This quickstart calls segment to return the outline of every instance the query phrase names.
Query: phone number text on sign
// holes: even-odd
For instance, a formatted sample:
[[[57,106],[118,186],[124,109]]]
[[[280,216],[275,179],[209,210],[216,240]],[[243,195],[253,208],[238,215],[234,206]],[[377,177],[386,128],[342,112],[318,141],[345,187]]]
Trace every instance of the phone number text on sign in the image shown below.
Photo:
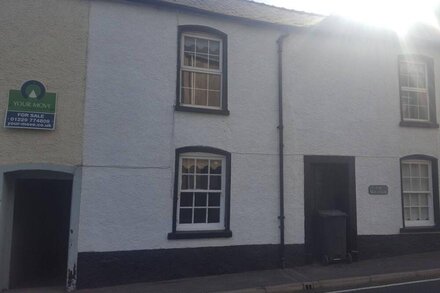
[[[53,129],[54,127],[55,114],[42,113],[22,112],[16,112],[8,111],[6,117],[5,126],[15,128],[32,128],[49,129]]]

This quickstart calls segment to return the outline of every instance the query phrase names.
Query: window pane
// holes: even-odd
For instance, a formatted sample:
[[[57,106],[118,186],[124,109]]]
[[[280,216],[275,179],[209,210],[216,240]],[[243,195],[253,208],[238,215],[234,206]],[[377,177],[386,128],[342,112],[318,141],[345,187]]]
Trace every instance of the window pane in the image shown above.
[[[405,220],[410,220],[410,208],[404,208],[404,214]]]
[[[184,51],[188,51],[193,52],[195,51],[195,38],[191,37],[184,36]]]
[[[208,185],[208,176],[206,175],[197,175],[196,178],[196,189],[207,189]]]
[[[216,91],[209,91],[208,94],[209,94],[208,101],[208,106],[216,107],[220,107],[220,92]]]
[[[410,198],[409,194],[404,194],[404,205],[405,207],[410,206],[410,203],[409,196]]]
[[[428,119],[428,111],[427,107],[419,107],[419,119],[429,120]]]
[[[421,164],[420,167],[420,173],[421,177],[427,177],[429,176],[429,172],[428,174],[429,170],[428,171],[429,167],[430,166],[423,164]]]
[[[202,159],[198,159],[197,161],[197,165],[196,172],[200,174],[207,174],[208,172],[208,160]]]
[[[413,92],[409,92],[408,95],[408,99],[409,97],[408,101],[409,105],[416,106],[418,105],[418,100],[417,93]]]
[[[220,42],[218,41],[214,41],[210,40],[209,43],[209,54],[214,55],[219,55],[220,51]]]
[[[181,189],[189,189],[188,182],[188,177],[187,175],[183,175],[181,181]]]
[[[409,85],[408,76],[406,75],[401,75],[400,78],[400,85],[403,87],[408,87]]]
[[[197,38],[196,45],[197,54],[202,53],[208,53],[208,40],[204,39],[201,39]]]
[[[220,75],[212,74],[210,74],[209,77],[209,89],[211,90],[215,90],[220,91],[220,83],[221,79]]]
[[[194,173],[195,160],[193,159],[182,159],[182,173]]]
[[[418,194],[411,194],[410,197],[410,205],[413,207],[417,207],[418,205]]]
[[[409,77],[409,87],[417,87],[417,75],[413,74],[410,74]]]
[[[429,179],[427,178],[421,178],[421,183],[420,190],[425,191],[429,191]]]
[[[218,208],[209,208],[208,211],[208,223],[216,223],[220,222],[220,209]]]
[[[192,207],[193,205],[193,193],[191,192],[182,192],[180,196],[180,206],[183,207]]]
[[[418,178],[411,178],[411,190],[413,191],[417,191],[421,190],[420,183],[420,179]]]
[[[427,206],[426,208],[421,208],[420,211],[420,220],[429,220],[429,214]]]
[[[195,54],[193,53],[186,53],[185,51],[184,56],[184,65],[187,66],[194,66]]]
[[[427,93],[417,93],[418,101],[419,105],[427,107],[428,105],[428,97]]]
[[[424,73],[419,73],[418,78],[418,87],[421,88],[426,88],[426,86],[425,73],[423,72]]]
[[[221,176],[219,175],[211,175],[210,178],[210,189],[213,190],[221,190]]]
[[[197,208],[195,209],[194,210],[194,223],[206,223],[206,208]]]
[[[414,67],[415,72],[419,73],[420,74],[424,74],[425,72],[425,65],[423,64],[415,64],[415,69]]]
[[[409,93],[404,91],[402,93],[402,102],[404,105],[408,105],[409,103],[409,98],[410,100]]]
[[[195,87],[199,89],[206,89],[208,88],[208,84],[207,79],[208,81],[208,74],[200,73],[195,73]]]
[[[181,189],[185,190],[186,189],[193,189],[194,187],[194,176],[190,175],[184,175],[183,174],[182,179]]]
[[[411,177],[419,177],[420,175],[419,169],[419,165],[417,164],[411,164],[410,166]]]
[[[409,112],[409,116],[408,118],[418,119],[418,108],[415,106],[409,106],[408,108]]]
[[[191,104],[191,102],[192,90],[187,88],[186,88],[182,90],[182,97],[181,102],[184,104]]]
[[[404,177],[408,177],[410,176],[409,169],[409,165],[407,164],[402,164],[402,176]]]
[[[410,208],[410,214],[411,212],[410,220],[419,220],[420,218],[419,212],[419,208],[415,207],[417,208]]]
[[[193,87],[192,86],[192,80],[193,74],[191,72],[187,71],[182,71],[182,87],[189,88]]]
[[[181,208],[179,214],[179,223],[184,224],[188,223],[192,223],[192,209],[186,208],[185,209]]]
[[[407,74],[408,70],[407,67],[407,63],[403,62],[401,62],[400,65],[399,70],[400,68],[400,74]]]
[[[198,105],[206,106],[207,104],[207,90],[195,90],[195,104]]]
[[[203,68],[208,68],[208,55],[206,54],[201,54],[197,53],[196,56],[196,67]]]
[[[403,190],[406,191],[411,191],[410,178],[403,178],[402,180]]]
[[[220,69],[219,57],[215,56],[210,56],[209,61],[209,68],[212,69]]]
[[[420,194],[419,199],[419,205],[422,207],[428,207],[428,195],[426,194]]]
[[[207,193],[195,193],[195,206],[198,207],[202,207],[200,206],[206,207],[207,203]]]
[[[414,72],[415,68],[414,70],[414,64],[410,63],[406,63],[407,67],[407,74],[411,74],[409,73]]]
[[[410,118],[409,108],[406,104],[402,104],[402,111],[404,118]]]
[[[210,173],[213,174],[221,174],[221,162],[223,161],[219,160],[211,160],[210,163]]]
[[[209,200],[208,205],[211,207],[216,206],[220,206],[220,193],[209,193]]]

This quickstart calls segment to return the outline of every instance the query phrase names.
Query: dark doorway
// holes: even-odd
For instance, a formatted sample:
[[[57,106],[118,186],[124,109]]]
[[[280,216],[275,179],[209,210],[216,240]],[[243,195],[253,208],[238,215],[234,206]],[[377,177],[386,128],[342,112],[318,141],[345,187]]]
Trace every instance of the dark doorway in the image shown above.
[[[356,256],[357,252],[357,235],[356,212],[355,173],[355,161],[354,157],[331,156],[304,156],[305,192],[305,245],[307,260],[309,263],[320,259],[319,250],[319,234],[318,219],[317,215],[319,210],[340,210],[348,215],[347,224],[347,249]]]
[[[10,274],[10,288],[38,287],[47,286],[61,286],[65,285],[67,266],[68,243],[71,199],[72,180],[22,179],[17,179],[15,183],[15,193]]]

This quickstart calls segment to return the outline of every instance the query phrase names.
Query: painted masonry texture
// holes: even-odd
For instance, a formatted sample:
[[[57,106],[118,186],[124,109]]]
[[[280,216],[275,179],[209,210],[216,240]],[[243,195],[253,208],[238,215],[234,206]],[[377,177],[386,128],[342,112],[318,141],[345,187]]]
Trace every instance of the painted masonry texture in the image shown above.
[[[283,32],[274,27],[248,24],[223,18],[142,4],[93,1],[91,7],[87,89],[85,115],[84,171],[79,238],[79,282],[85,286],[95,286],[109,283],[108,276],[120,275],[124,270],[136,267],[138,274],[127,274],[121,282],[171,278],[277,266],[279,235],[277,136],[277,52],[276,41]],[[377,30],[372,32],[348,23],[327,20],[314,31],[298,30],[291,33],[284,44],[285,146],[285,185],[286,239],[289,263],[303,263],[304,225],[304,155],[355,156],[358,243],[361,258],[392,252],[382,247],[390,240],[400,248],[391,251],[405,253],[439,248],[436,235],[401,235],[402,219],[399,158],[412,154],[438,155],[438,129],[401,128],[397,63],[399,54],[412,53],[426,55],[438,60],[437,48],[417,42],[401,45],[394,34]],[[172,227],[172,204],[174,177],[175,148],[197,145],[210,146],[228,151],[232,154],[230,228],[233,234],[231,238],[217,239],[167,240],[166,236]],[[178,112],[173,109],[176,97],[177,30],[179,25],[203,25],[222,31],[228,36],[228,116]],[[372,183],[389,185],[389,194],[385,196],[368,195],[368,187]],[[115,106],[123,117],[114,114]],[[252,251],[260,252],[257,257]]]
[[[438,128],[403,127],[398,125],[401,120],[398,63],[399,55],[414,54],[433,58],[435,82],[440,85],[440,59],[438,35],[432,35],[433,41],[415,37],[402,42],[395,34],[330,17],[315,25],[322,17],[296,13],[296,22],[274,25],[275,20],[251,21],[250,14],[222,16],[173,5],[173,0],[158,5],[152,1],[121,1],[91,0],[56,3],[47,0],[55,15],[65,16],[65,9],[76,13],[61,25],[51,25],[58,47],[67,42],[78,47],[65,47],[62,60],[48,58],[52,51],[44,49],[41,54],[55,68],[25,67],[37,59],[26,55],[20,67],[7,63],[8,72],[16,71],[13,77],[0,78],[0,88],[4,97],[10,87],[18,88],[21,81],[30,77],[44,81],[51,90],[59,93],[59,119],[56,132],[48,133],[1,130],[0,136],[5,143],[1,164],[7,166],[21,164],[55,164],[76,168],[81,180],[77,180],[79,209],[73,211],[79,224],[77,234],[77,251],[78,288],[272,268],[279,267],[279,244],[278,75],[277,39],[288,31],[283,47],[285,224],[286,266],[299,265],[306,261],[305,232],[304,156],[342,156],[354,158],[357,242],[359,257],[364,258],[440,249],[440,235],[436,232],[403,233],[400,159],[417,154],[439,158],[440,148]],[[175,177],[176,148],[204,146],[222,150],[231,154],[230,209],[230,237],[198,239],[167,239],[168,233],[173,232],[173,204]],[[176,111],[176,74],[178,47],[178,28],[185,25],[204,26],[223,32],[227,37],[227,94],[229,115],[222,115]],[[16,157],[10,153],[11,146],[23,147],[23,142],[36,145],[35,157]],[[369,195],[369,185],[388,185],[388,195]],[[258,4],[227,0],[224,5],[253,5],[270,13],[275,9]],[[184,0],[176,2],[205,9],[205,1],[197,7],[197,1]],[[8,3],[12,12],[20,8],[19,1]],[[437,118],[440,92],[437,85],[435,92]],[[11,48],[1,48],[9,43],[1,41],[0,56]],[[2,287],[7,288],[7,276],[3,276]],[[68,73],[57,67],[71,66]],[[7,40],[15,38],[8,35],[0,29]]]
[[[12,223],[14,202],[12,177],[14,172],[22,174],[36,172],[47,175],[49,170],[58,174],[70,174],[78,187],[82,162],[83,123],[86,65],[86,52],[88,36],[89,2],[81,0],[40,0],[36,1],[20,0],[3,0],[0,5],[0,103],[1,113],[6,113],[8,92],[12,89],[18,90],[25,80],[37,79],[45,84],[47,90],[58,94],[56,131],[32,131],[0,128],[0,188],[2,192],[0,196],[0,290],[9,288],[9,269],[11,254]],[[78,219],[71,221],[72,231],[69,246],[69,269],[73,269],[77,254],[75,242]],[[76,216],[78,211],[72,211],[71,215]]]

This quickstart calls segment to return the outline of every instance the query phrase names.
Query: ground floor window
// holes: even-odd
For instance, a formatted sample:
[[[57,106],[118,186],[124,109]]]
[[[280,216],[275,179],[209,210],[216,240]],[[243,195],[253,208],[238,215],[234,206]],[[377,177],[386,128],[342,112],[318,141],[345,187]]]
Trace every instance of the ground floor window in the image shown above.
[[[413,156],[412,157],[401,159],[401,171],[403,206],[403,215],[405,227],[421,227],[434,226],[436,222],[435,217],[436,212],[435,203],[438,202],[438,188],[434,188],[433,179],[434,179],[433,174],[437,174],[437,171],[434,172],[433,159]],[[436,160],[435,162],[435,168],[437,168]]]
[[[177,230],[193,230],[220,229],[224,227],[225,187],[224,156],[205,153],[188,153],[182,155],[180,159],[179,175],[178,202]]]
[[[225,234],[230,235],[229,226],[230,180],[230,154],[225,151],[209,147],[184,147],[176,150],[175,191],[174,201],[173,232],[169,234],[169,238],[184,238],[184,235],[194,238],[207,236],[219,237],[226,235],[211,232],[228,232]],[[198,232],[192,235],[191,232]],[[205,234],[199,232],[206,232]]]

